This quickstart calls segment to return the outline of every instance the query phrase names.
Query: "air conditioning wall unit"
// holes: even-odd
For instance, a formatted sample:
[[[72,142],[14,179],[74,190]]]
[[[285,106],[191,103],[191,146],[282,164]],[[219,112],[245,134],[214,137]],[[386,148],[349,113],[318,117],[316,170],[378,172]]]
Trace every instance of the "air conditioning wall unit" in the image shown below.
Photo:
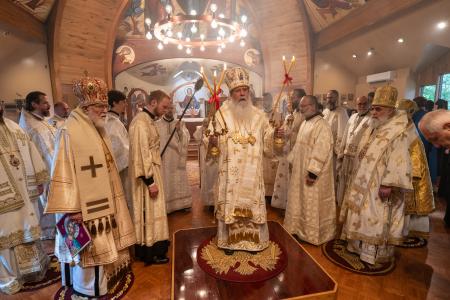
[[[388,72],[384,72],[375,74],[367,75],[366,80],[367,83],[374,83],[381,82],[390,81],[394,80],[396,76],[396,72],[394,71],[386,71]]]

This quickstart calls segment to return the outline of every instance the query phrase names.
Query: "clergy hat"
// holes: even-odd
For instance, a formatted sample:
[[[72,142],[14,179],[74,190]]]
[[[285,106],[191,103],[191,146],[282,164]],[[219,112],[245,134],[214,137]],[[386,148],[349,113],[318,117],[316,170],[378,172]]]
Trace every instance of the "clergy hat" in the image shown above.
[[[89,106],[95,104],[108,104],[108,100],[107,96],[108,90],[106,83],[100,78],[89,77],[86,71],[85,76],[80,79],[73,82],[73,91],[76,97],[78,98],[80,107],[84,107]]]
[[[406,112],[410,118],[411,118],[413,114],[419,110],[417,103],[411,100],[407,99],[402,99],[397,101],[396,106],[397,109],[406,111]]]
[[[243,87],[241,86],[249,87],[249,75],[248,71],[243,68],[239,67],[235,67],[235,68],[228,69],[225,74],[225,81],[228,87],[230,92],[234,89],[238,87]]]
[[[396,107],[398,92],[396,88],[391,86],[384,86],[376,89],[375,95],[374,98],[372,102],[372,106],[382,106],[394,108]]]

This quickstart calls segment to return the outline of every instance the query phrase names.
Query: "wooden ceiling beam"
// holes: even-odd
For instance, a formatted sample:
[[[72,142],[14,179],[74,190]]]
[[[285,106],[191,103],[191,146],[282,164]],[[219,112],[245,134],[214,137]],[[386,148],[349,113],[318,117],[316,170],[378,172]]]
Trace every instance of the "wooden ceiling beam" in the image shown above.
[[[46,43],[47,41],[47,33],[44,24],[23,9],[14,4],[10,1],[0,1],[0,24],[6,29],[28,40],[32,40],[37,42]]]
[[[369,1],[364,5],[359,8],[355,9],[343,18],[317,33],[315,36],[315,50],[324,50],[344,40],[369,29],[376,25],[393,19],[411,10],[418,8],[420,4],[429,4],[434,1],[422,0],[377,0],[375,1]]]

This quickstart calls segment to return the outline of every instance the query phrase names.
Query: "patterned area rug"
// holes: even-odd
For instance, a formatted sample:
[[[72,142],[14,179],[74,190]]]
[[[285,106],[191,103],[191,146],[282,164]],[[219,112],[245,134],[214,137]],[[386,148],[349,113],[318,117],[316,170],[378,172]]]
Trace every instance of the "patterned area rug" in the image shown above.
[[[350,252],[347,249],[347,241],[343,240],[336,239],[328,242],[322,245],[322,251],[327,258],[332,262],[341,267],[356,273],[367,275],[384,275],[392,271],[395,267],[395,261],[387,262],[387,263],[371,265],[363,261],[361,261],[358,255]]]
[[[131,288],[134,282],[134,274],[130,271],[112,288],[109,290],[107,295],[95,299],[102,300],[118,300],[124,297],[128,292]],[[61,287],[56,293],[53,300],[67,300],[82,299],[86,298],[81,298],[73,294],[73,289],[69,288]]]
[[[55,255],[50,255],[50,260],[49,267],[43,280],[36,282],[31,282],[25,283],[20,291],[21,292],[29,292],[35,290],[41,289],[60,281],[61,279],[60,265]]]
[[[404,241],[399,247],[406,248],[418,248],[425,247],[427,244],[427,240],[423,238],[419,237],[406,237]]]
[[[214,236],[202,242],[197,251],[197,261],[202,270],[215,278],[227,281],[238,282],[257,282],[267,280],[277,275],[283,271],[287,265],[287,257],[286,252],[280,244],[271,240],[268,248],[255,254],[245,251],[236,251],[231,255],[226,255],[223,250],[219,249],[214,242]]]

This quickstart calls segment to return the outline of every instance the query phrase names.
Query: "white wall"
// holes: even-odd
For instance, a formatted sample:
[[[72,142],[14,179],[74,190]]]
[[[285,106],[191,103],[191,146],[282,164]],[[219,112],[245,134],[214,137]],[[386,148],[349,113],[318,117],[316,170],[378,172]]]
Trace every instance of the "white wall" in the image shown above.
[[[14,99],[23,98],[31,91],[38,90],[47,94],[50,102],[53,103],[52,89],[51,84],[46,45],[29,42],[24,42],[20,47],[5,59],[0,62],[0,100],[7,102],[13,102]]]

